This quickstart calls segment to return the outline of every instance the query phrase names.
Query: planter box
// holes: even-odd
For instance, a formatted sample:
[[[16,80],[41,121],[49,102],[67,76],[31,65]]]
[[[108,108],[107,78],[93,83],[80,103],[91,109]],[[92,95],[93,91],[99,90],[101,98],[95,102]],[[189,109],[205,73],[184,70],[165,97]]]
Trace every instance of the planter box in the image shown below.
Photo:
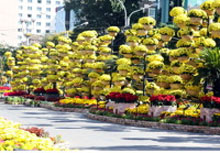
[[[149,116],[156,117],[160,116],[161,112],[165,112],[163,111],[170,112],[175,112],[177,110],[177,106],[151,106],[148,113]]]
[[[123,114],[127,108],[135,108],[136,106],[136,104],[134,103],[122,103],[108,102],[110,103],[106,104],[106,108],[113,107],[113,113],[118,114]]]
[[[201,108],[200,113],[200,118],[203,119],[208,122],[212,121],[212,118],[215,113],[219,113],[220,111],[220,109],[212,108]]]

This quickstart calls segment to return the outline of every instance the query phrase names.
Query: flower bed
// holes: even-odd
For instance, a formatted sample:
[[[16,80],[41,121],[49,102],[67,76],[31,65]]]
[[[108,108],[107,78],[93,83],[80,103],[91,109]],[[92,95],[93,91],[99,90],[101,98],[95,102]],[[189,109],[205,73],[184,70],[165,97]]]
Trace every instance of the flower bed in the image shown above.
[[[7,120],[3,118],[0,118],[0,125],[1,123],[0,131],[1,129],[0,138],[0,151],[10,151],[21,150],[50,151],[59,151],[63,150],[55,147],[55,143],[59,143],[61,142],[60,140],[53,137],[49,137],[48,133],[47,133],[42,129],[40,129],[35,127],[24,129],[20,127],[22,126],[18,123],[15,123]]]

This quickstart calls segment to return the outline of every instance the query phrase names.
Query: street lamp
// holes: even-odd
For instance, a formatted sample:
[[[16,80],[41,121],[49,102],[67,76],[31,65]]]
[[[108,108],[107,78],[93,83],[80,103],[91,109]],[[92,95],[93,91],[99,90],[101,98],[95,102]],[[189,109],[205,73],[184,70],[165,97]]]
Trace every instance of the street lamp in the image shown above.
[[[150,5],[146,4],[145,4],[143,8],[136,10],[131,13],[130,14],[127,19],[127,24],[128,22],[127,27],[131,26],[130,25],[130,20],[132,15],[138,12],[149,8],[153,6],[153,7],[157,6],[157,3],[154,3]]]
[[[124,16],[125,14],[124,18],[125,22],[124,25],[125,23],[124,27],[127,27],[128,26],[128,22],[127,18],[128,20],[128,15],[127,10],[124,4],[121,0],[118,0],[118,1],[121,5],[124,11]]]

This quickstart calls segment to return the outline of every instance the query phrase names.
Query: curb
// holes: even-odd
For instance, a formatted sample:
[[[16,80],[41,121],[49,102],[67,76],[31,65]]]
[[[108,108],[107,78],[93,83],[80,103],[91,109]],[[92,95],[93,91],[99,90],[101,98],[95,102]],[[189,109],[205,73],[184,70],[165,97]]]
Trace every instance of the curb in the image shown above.
[[[116,118],[104,116],[92,114],[88,112],[87,114],[86,112],[86,117],[90,118],[89,119],[101,121],[113,123],[124,125],[127,125],[141,127],[146,127],[150,128],[168,130],[185,132],[202,133],[212,135],[220,135],[220,128],[218,127],[197,126],[191,125],[184,125],[180,124],[164,123],[157,122],[143,121],[133,120],[118,118]]]

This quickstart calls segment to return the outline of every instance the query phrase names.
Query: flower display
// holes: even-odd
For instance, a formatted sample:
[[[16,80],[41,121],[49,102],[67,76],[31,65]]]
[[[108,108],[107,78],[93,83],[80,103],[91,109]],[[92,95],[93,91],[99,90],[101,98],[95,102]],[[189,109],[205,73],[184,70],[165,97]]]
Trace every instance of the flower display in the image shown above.
[[[220,97],[210,96],[212,97],[206,96],[202,97],[200,99],[201,103],[202,101],[203,107],[208,108],[220,108]]]
[[[189,11],[188,14],[189,17],[194,17],[203,18],[207,18],[207,15],[205,11],[198,9],[193,9]]]
[[[154,96],[154,95],[150,97],[150,101],[152,105],[156,105],[156,106],[160,105],[158,106],[163,105],[161,106],[166,105],[175,105],[176,104],[176,100],[175,96],[171,95],[162,95]]]
[[[184,8],[180,7],[176,7],[172,8],[172,10],[170,12],[170,16],[175,17],[179,15],[186,14],[186,12]]]
[[[159,32],[161,33],[159,34],[165,35],[174,36],[175,35],[175,31],[171,28],[167,27],[162,27],[164,28],[160,28]]]
[[[156,25],[156,20],[154,18],[150,17],[143,17],[139,19],[138,22],[139,23],[147,25],[154,25],[152,26]]]
[[[106,96],[107,99],[117,102],[119,102],[124,103],[122,102],[127,103],[133,103],[137,101],[138,100],[138,96],[136,96],[132,94],[128,93],[123,93],[113,92]]]

